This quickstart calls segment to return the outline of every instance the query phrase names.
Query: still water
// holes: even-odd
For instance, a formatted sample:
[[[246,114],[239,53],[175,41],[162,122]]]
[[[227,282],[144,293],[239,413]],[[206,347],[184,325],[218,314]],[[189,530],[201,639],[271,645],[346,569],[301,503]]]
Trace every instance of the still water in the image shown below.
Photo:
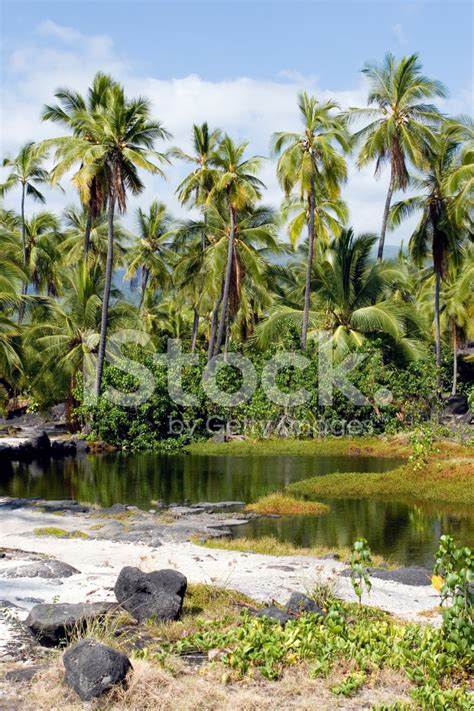
[[[249,502],[295,481],[332,472],[385,472],[400,464],[400,460],[368,457],[296,455],[267,456],[123,454],[122,453],[28,463],[0,463],[0,494],[16,497],[39,497],[47,499],[73,499],[107,506],[117,503],[134,504],[146,510],[160,500],[166,504],[187,502],[237,500]],[[235,534],[256,537],[269,535],[303,546],[319,545],[336,546],[351,545],[356,537],[364,535],[374,551],[403,564],[431,565],[440,534],[451,533],[463,544],[474,545],[474,513],[459,507],[448,507],[366,499],[323,500],[331,506],[329,513],[317,517],[259,518],[235,529]]]

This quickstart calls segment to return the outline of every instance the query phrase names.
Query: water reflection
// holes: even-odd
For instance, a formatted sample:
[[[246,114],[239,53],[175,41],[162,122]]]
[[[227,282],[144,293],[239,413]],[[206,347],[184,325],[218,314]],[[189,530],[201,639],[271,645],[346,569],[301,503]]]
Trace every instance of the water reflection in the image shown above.
[[[400,460],[368,457],[320,456],[291,455],[283,456],[227,456],[134,454],[117,454],[27,463],[0,463],[0,495],[54,499],[70,498],[107,506],[118,502],[132,504],[147,509],[157,500],[170,503],[229,500],[252,501],[271,491],[280,489],[291,482],[332,472],[362,471],[383,472],[398,466]],[[236,534],[256,537],[271,535],[298,545],[350,546],[358,536],[366,535],[373,550],[403,564],[431,565],[440,534],[452,533],[461,543],[474,545],[474,516],[471,511],[458,507],[361,499],[330,500],[330,512],[320,517],[257,519],[236,530]]]
[[[399,502],[362,499],[323,499],[331,508],[327,514],[317,517],[286,517],[278,519],[260,518],[234,529],[234,535],[251,537],[274,536],[280,540],[290,542],[298,546],[309,547],[316,545],[332,547],[339,546],[352,546],[354,540],[362,535],[366,537],[373,551],[404,565],[418,565],[430,567],[433,563],[440,536],[446,533],[453,535],[459,542],[468,545],[474,544],[474,518],[471,512],[456,509],[427,507]]]
[[[43,462],[0,464],[0,495],[32,497],[37,496],[50,499],[71,498],[107,506],[117,502],[133,504],[147,509],[153,500],[161,500],[166,503],[230,500],[252,501],[270,491],[282,488],[291,482],[332,472],[365,471],[384,472],[399,465],[399,460],[370,457],[320,456],[230,456],[131,454],[114,453],[102,456],[91,456]]]

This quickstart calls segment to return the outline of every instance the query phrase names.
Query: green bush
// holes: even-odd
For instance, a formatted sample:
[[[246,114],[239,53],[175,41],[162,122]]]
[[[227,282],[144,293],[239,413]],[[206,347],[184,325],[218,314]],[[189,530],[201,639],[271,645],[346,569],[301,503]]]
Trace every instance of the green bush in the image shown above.
[[[76,416],[92,425],[91,437],[104,440],[116,446],[136,450],[176,449],[190,441],[209,436],[209,425],[216,430],[230,422],[236,423],[231,433],[257,437],[280,436],[306,437],[328,434],[356,434],[389,433],[418,425],[430,417],[436,398],[433,364],[430,359],[418,361],[403,369],[384,363],[381,351],[374,345],[363,349],[365,361],[351,372],[349,380],[367,397],[370,405],[356,406],[335,388],[332,406],[320,406],[318,402],[318,362],[316,353],[309,350],[310,365],[302,371],[291,367],[283,368],[276,378],[281,389],[291,392],[303,387],[310,393],[306,403],[286,410],[268,399],[260,381],[263,368],[275,351],[248,350],[244,353],[252,361],[259,379],[258,386],[248,402],[229,408],[215,403],[207,397],[200,381],[206,362],[205,355],[200,355],[199,365],[183,367],[183,383],[185,390],[197,397],[197,404],[191,407],[176,404],[168,393],[168,373],[165,365],[157,363],[151,352],[135,347],[129,349],[128,356],[149,369],[154,387],[153,395],[143,404],[130,408],[112,404],[103,396],[93,405],[82,402],[81,383],[76,388],[77,407]],[[137,384],[136,377],[108,364],[104,373],[104,388],[112,386],[120,390],[133,392]],[[229,393],[238,390],[241,384],[241,372],[229,365],[222,368],[217,378],[218,386]],[[393,401],[380,403],[387,390],[393,394]],[[358,429],[347,429],[344,423],[353,421]],[[187,424],[184,428],[179,424],[183,420]],[[172,376],[172,386],[177,384]]]

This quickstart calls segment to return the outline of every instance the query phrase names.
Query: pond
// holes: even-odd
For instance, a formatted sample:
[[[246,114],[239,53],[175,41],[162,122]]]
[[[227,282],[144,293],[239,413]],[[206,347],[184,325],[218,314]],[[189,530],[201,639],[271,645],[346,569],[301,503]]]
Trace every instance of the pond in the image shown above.
[[[279,490],[292,482],[333,472],[385,472],[402,463],[397,458],[303,455],[176,455],[115,453],[27,463],[0,463],[0,495],[54,499],[72,499],[109,506],[115,503],[133,504],[147,510],[161,500],[164,504],[206,501],[241,500],[249,503],[272,491]],[[440,534],[451,533],[463,544],[474,544],[474,514],[461,508],[365,499],[324,500],[331,506],[329,513],[319,517],[259,518],[233,530],[235,536],[260,537],[270,535],[301,546],[350,546],[356,537],[364,535],[374,551],[402,564],[431,565]]]

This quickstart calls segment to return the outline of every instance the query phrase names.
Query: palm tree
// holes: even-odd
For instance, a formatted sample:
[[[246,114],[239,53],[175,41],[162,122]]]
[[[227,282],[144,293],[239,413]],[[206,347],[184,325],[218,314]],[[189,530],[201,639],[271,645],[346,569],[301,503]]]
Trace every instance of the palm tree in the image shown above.
[[[136,212],[136,216],[139,233],[137,241],[128,252],[127,256],[128,264],[128,269],[125,275],[125,279],[133,279],[137,272],[141,271],[141,292],[139,309],[141,309],[143,305],[147,288],[150,287],[154,290],[164,287],[170,280],[169,267],[172,260],[172,253],[169,247],[170,240],[175,233],[171,216],[167,213],[165,204],[157,201],[153,201],[147,214],[139,207]]]
[[[74,399],[73,394],[79,372],[91,373],[93,366],[93,355],[96,351],[100,340],[102,301],[102,294],[104,290],[104,274],[99,264],[91,266],[83,262],[73,268],[67,270],[64,277],[64,295],[61,301],[51,301],[49,306],[31,327],[27,331],[25,337],[26,346],[34,375],[32,385],[33,389],[41,399],[57,400],[65,397],[70,406]],[[118,329],[130,327],[136,322],[136,311],[131,305],[121,301],[119,291],[113,290],[115,302],[109,311],[109,328],[112,333]],[[35,366],[39,360],[40,368]]]
[[[48,150],[46,146],[29,142],[22,147],[15,158],[4,158],[3,166],[12,169],[6,180],[0,187],[0,196],[4,196],[8,191],[18,186],[21,188],[20,218],[21,240],[23,251],[23,264],[26,269],[27,263],[26,229],[25,218],[25,204],[26,196],[31,197],[35,200],[44,203],[45,199],[38,187],[50,181],[50,176],[48,172],[43,166]],[[24,303],[22,302],[19,309],[18,320],[20,324],[24,314]],[[27,288],[25,282],[23,289]]]
[[[20,229],[20,219],[14,212],[0,209],[0,239],[2,250],[0,258],[0,389],[3,393],[1,382],[12,385],[22,368],[20,353],[20,328],[14,324],[9,312],[14,311],[23,300],[19,294],[20,288],[26,281],[26,276],[19,251],[18,233]]]
[[[355,236],[351,229],[346,229],[333,241],[313,270],[311,285],[315,296],[309,316],[310,329],[309,336],[316,336],[321,324],[332,333],[332,341],[336,356],[339,360],[349,352],[358,348],[367,340],[381,340],[385,348],[408,360],[417,357],[419,350],[420,326],[413,305],[392,299],[391,289],[398,276],[396,269],[385,263],[372,263],[371,252],[377,239],[376,235],[366,234]],[[267,320],[261,323],[257,329],[259,341],[264,345],[274,342],[283,334],[285,325],[300,325],[304,317],[303,310],[289,306],[279,306],[272,311]]]
[[[304,304],[304,314],[301,333],[301,349],[306,349],[311,291],[311,280],[316,234],[315,224],[318,196],[323,200],[335,201],[338,197],[340,182],[345,180],[347,174],[345,160],[337,151],[334,144],[338,144],[345,151],[349,149],[349,142],[344,122],[334,111],[339,108],[335,102],[329,101],[322,104],[305,92],[299,96],[298,104],[304,128],[303,133],[276,133],[272,140],[274,153],[278,155],[277,175],[287,197],[297,186],[300,199],[306,205],[305,218],[308,234],[308,252]]]
[[[256,318],[256,312],[260,313],[265,304],[269,303],[270,292],[268,280],[268,256],[286,251],[284,246],[278,242],[277,221],[274,210],[264,206],[250,206],[239,211],[236,215],[233,240],[234,244],[233,259],[229,288],[228,315],[226,326],[226,343],[228,344],[230,326],[238,314],[241,333],[244,337],[253,330]],[[204,270],[212,284],[218,284],[226,265],[231,226],[224,204],[209,207],[208,226],[211,243],[205,254]]]
[[[195,166],[194,170],[183,179],[176,191],[182,204],[190,204],[201,209],[203,218],[200,230],[201,234],[201,268],[203,253],[208,243],[207,238],[207,216],[206,203],[213,184],[214,174],[212,170],[212,156],[218,145],[221,135],[221,129],[210,131],[207,122],[200,125],[194,124],[192,140],[194,154],[189,154],[178,148],[172,149],[169,154]],[[200,316],[199,309],[199,297],[193,305],[194,316],[193,321],[192,350],[194,354],[198,333]],[[196,223],[194,223],[191,232],[195,232]],[[198,264],[194,261],[195,272]]]
[[[139,168],[155,174],[164,175],[157,163],[167,162],[166,156],[153,150],[154,142],[169,135],[159,122],[150,120],[150,102],[143,98],[127,99],[122,86],[115,84],[108,87],[104,104],[97,107],[93,112],[79,111],[75,117],[74,125],[78,135],[71,137],[58,148],[58,155],[61,159],[61,170],[78,162],[80,166],[72,179],[79,192],[83,204],[89,204],[92,197],[91,192],[95,179],[107,189],[108,221],[108,241],[102,314],[101,335],[99,344],[95,388],[96,396],[100,395],[107,334],[107,324],[114,255],[114,221],[116,207],[121,213],[126,210],[127,193],[138,194],[145,188],[138,174]]]
[[[181,182],[176,191],[182,204],[191,204],[202,208],[205,204],[213,184],[212,156],[218,145],[221,135],[220,129],[216,129],[210,132],[207,122],[200,125],[194,124],[192,141],[194,154],[189,154],[178,148],[172,148],[168,154],[195,166],[194,170]]]
[[[445,278],[441,284],[440,297],[440,331],[452,342],[453,362],[453,370],[451,394],[456,396],[458,379],[458,355],[459,347],[474,338],[474,251],[470,244],[464,247],[460,252],[458,261],[451,261],[448,265]],[[418,300],[420,310],[427,313],[429,320],[433,322],[433,285],[434,275],[425,281],[419,293]]]
[[[435,277],[434,302],[435,342],[436,362],[439,388],[441,388],[441,349],[440,298],[441,282],[446,277],[449,260],[455,261],[459,254],[463,241],[470,231],[469,206],[472,202],[472,194],[465,192],[463,181],[456,181],[455,177],[460,169],[460,154],[464,141],[473,136],[470,127],[458,122],[446,122],[438,136],[433,151],[428,155],[429,165],[428,172],[420,179],[413,180],[413,185],[423,192],[392,205],[389,217],[389,224],[391,228],[398,226],[404,219],[416,213],[421,212],[420,220],[411,238],[409,248],[416,264],[422,265],[430,253]],[[451,189],[454,183],[458,191],[453,193]]]
[[[59,292],[61,265],[59,249],[60,239],[58,218],[50,212],[43,211],[26,220],[26,248],[27,260],[26,267],[29,280],[37,293],[43,292],[52,296],[57,296]],[[25,293],[28,293],[28,283],[25,288]]]
[[[211,204],[213,200],[221,200],[228,214],[229,226],[227,245],[227,251],[222,292],[222,298],[217,301],[221,303],[221,310],[213,354],[219,353],[223,340],[224,332],[229,316],[229,300],[233,271],[236,267],[235,256],[235,230],[239,211],[253,205],[261,196],[261,190],[264,185],[255,175],[261,164],[261,158],[257,156],[243,159],[248,143],[236,144],[227,134],[211,157],[214,167],[213,186],[209,193],[207,204]],[[210,349],[214,343],[213,334],[211,334]]]
[[[371,123],[355,133],[354,138],[356,143],[362,144],[358,159],[358,166],[362,167],[372,161],[376,161],[376,175],[385,163],[390,161],[390,180],[384,209],[378,249],[378,259],[382,260],[389,212],[394,191],[398,189],[405,190],[409,183],[408,162],[418,168],[424,167],[426,157],[434,138],[435,129],[441,121],[441,116],[437,108],[426,101],[435,97],[444,97],[447,93],[441,82],[427,78],[422,73],[422,66],[416,53],[403,58],[397,62],[394,56],[388,53],[381,65],[369,63],[361,70],[370,81],[368,100],[369,108],[349,109],[348,118],[354,120],[366,118]]]
[[[92,267],[97,262],[101,264],[105,263],[107,254],[108,226],[107,215],[102,212],[90,220],[89,209],[70,206],[64,210],[62,217],[64,227],[60,247],[64,262],[68,265],[75,265],[84,258],[84,234],[87,229],[89,236],[88,240],[87,261]],[[115,268],[123,263],[126,252],[125,244],[130,235],[117,218],[114,222],[114,250]]]
[[[88,90],[86,99],[74,89],[62,88],[58,89],[55,96],[59,103],[55,105],[45,105],[42,116],[43,120],[49,120],[59,123],[72,130],[74,136],[83,137],[86,141],[93,138],[86,133],[81,134],[82,126],[81,118],[85,112],[92,114],[99,109],[106,107],[110,88],[117,85],[110,75],[99,72],[94,77],[92,85]],[[91,233],[94,223],[106,206],[107,190],[104,181],[104,175],[96,174],[91,180],[88,203],[86,205],[86,218],[83,236],[83,247],[84,257],[87,258],[90,245]],[[63,161],[58,164],[53,172],[54,179],[58,179],[70,167],[69,163]],[[65,138],[45,142],[45,145],[55,145],[61,148],[69,139]]]

